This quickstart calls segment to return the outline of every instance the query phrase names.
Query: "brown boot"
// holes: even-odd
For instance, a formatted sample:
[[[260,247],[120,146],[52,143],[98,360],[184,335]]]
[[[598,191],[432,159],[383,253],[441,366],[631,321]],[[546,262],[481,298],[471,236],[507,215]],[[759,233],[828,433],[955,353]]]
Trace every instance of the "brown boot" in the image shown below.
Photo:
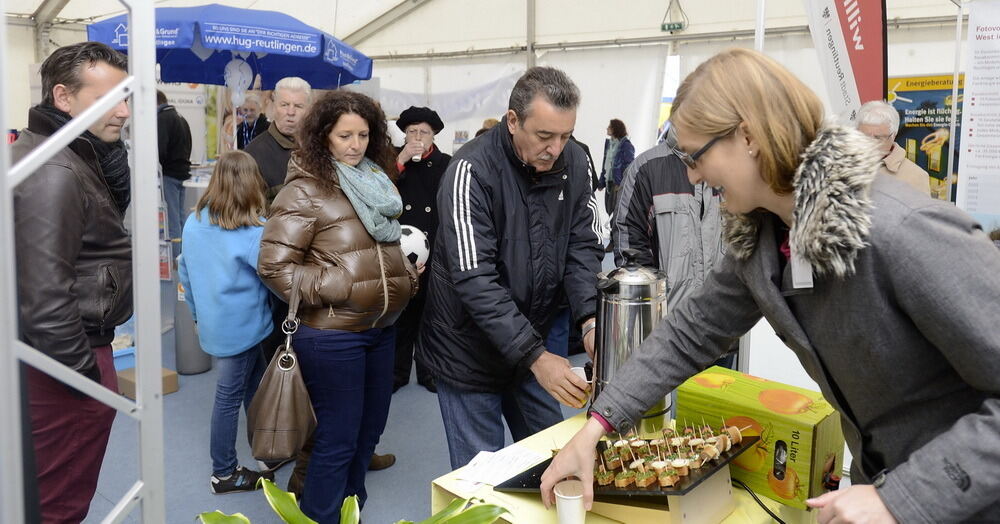
[[[392,454],[387,454],[381,455],[373,453],[370,463],[369,468],[370,471],[374,471],[386,469],[392,466],[396,462],[396,457]]]

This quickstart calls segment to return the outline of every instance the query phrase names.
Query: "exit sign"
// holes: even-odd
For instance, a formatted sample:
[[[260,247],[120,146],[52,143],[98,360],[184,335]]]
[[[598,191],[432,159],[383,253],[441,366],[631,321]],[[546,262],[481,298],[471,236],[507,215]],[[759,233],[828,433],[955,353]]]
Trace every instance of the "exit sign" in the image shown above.
[[[663,23],[661,26],[661,30],[665,32],[672,31],[678,31],[683,30],[684,26],[683,22],[673,22],[669,23]]]

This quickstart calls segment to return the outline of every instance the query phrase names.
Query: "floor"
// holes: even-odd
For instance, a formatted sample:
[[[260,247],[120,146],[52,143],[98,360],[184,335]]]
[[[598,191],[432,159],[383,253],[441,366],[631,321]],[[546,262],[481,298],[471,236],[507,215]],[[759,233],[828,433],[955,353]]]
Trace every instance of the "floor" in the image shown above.
[[[416,384],[415,378],[393,396],[389,420],[378,451],[395,453],[398,463],[386,470],[369,473],[367,480],[369,499],[363,513],[364,522],[375,524],[395,522],[400,519],[420,520],[430,515],[430,481],[450,470],[443,428],[436,396]],[[215,384],[215,374],[213,370],[198,375],[180,376],[180,390],[164,397],[165,420],[166,502],[168,523],[191,523],[200,512],[220,510],[228,514],[241,512],[255,524],[280,522],[269,507],[261,491],[213,496],[208,489],[211,466],[208,451],[210,416]],[[138,478],[137,443],[138,426],[131,418],[119,415],[115,422],[97,493],[86,523],[98,523]],[[238,451],[242,464],[253,465],[247,443],[238,441]],[[284,487],[291,472],[290,464],[278,471],[278,485]],[[571,358],[575,365],[583,365],[584,355],[577,355]],[[132,515],[123,522],[139,523],[138,515]],[[567,418],[578,412],[564,408]],[[242,417],[240,435],[244,434]]]

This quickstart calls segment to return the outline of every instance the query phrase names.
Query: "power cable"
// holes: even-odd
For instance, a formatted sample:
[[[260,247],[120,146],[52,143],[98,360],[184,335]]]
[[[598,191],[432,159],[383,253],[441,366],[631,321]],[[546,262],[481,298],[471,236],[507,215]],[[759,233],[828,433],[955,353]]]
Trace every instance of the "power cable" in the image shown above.
[[[750,488],[743,482],[737,479],[733,478],[731,483],[737,484],[748,492],[751,496],[764,511],[774,519],[777,523],[782,524],[786,523],[782,520],[766,506]]]

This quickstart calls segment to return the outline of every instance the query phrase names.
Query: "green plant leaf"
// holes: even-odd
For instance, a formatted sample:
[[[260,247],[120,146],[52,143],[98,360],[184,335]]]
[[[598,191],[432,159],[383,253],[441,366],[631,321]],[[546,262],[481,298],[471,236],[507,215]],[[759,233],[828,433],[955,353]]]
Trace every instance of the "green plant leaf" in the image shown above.
[[[250,524],[250,520],[241,513],[236,513],[232,515],[227,515],[218,510],[211,512],[204,512],[198,515],[198,517],[203,524]]]
[[[490,504],[484,504],[471,507],[452,517],[442,521],[442,524],[488,524],[492,523],[501,515],[508,512],[505,508]]]
[[[439,524],[445,520],[461,512],[469,502],[469,500],[456,498],[451,501],[451,503],[443,509],[429,518],[422,521],[418,524]]]
[[[340,518],[340,524],[358,524],[360,520],[360,512],[358,498],[355,494],[344,499],[341,509]]]
[[[319,524],[313,520],[306,516],[299,508],[293,494],[282,490],[273,482],[266,479],[259,479],[263,486],[263,490],[268,501],[272,508],[285,523],[290,524]]]

